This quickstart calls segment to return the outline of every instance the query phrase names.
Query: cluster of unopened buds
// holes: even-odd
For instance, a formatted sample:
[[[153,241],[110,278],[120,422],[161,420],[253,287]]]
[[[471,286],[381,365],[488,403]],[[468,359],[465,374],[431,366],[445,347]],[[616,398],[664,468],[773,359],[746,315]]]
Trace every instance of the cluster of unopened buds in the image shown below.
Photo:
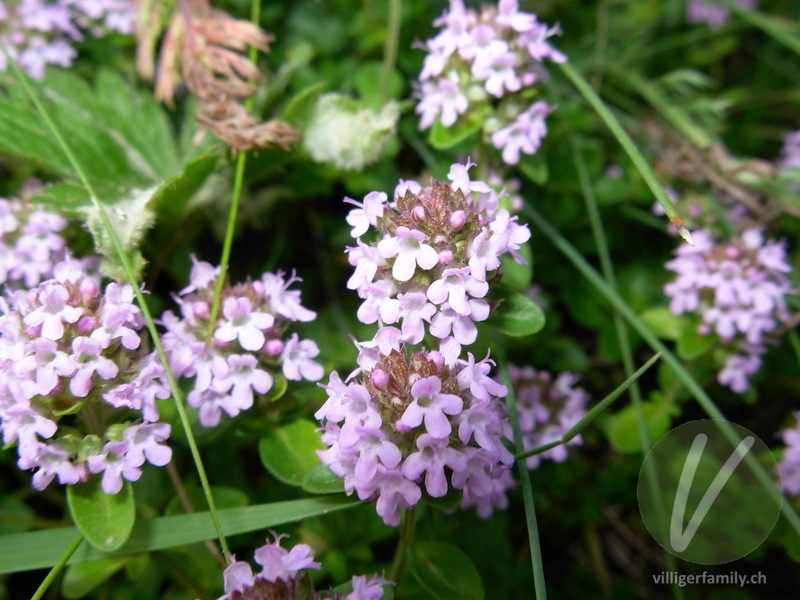
[[[501,196],[484,182],[469,180],[470,163],[452,165],[449,184],[436,181],[426,188],[413,181],[401,181],[391,202],[384,193],[372,192],[360,203],[347,199],[357,206],[347,217],[359,245],[348,249],[350,263],[356,268],[347,285],[364,300],[357,317],[366,324],[379,323],[380,327],[372,341],[359,343],[358,367],[344,383],[334,372],[325,388],[330,398],[315,416],[323,423],[323,442],[330,447],[318,454],[345,482],[346,491],[377,500],[377,511],[387,524],[398,525],[402,510],[415,506],[425,492],[431,497],[443,497],[451,487],[463,492],[461,507],[476,506],[483,517],[506,504],[505,490],[513,484],[509,470],[514,458],[501,442],[507,418],[502,400],[507,390],[488,375],[493,362],[487,357],[477,362],[471,352],[462,358],[462,348],[477,340],[477,322],[487,320],[494,304],[487,299],[491,285],[501,277],[500,256],[507,252],[521,261],[517,250],[531,235],[501,204]],[[359,238],[374,227],[379,238],[369,245]],[[436,345],[432,350],[420,346],[426,339]]]
[[[255,575],[249,562],[234,560],[223,572],[225,594],[217,600],[379,600],[384,596],[383,585],[394,585],[380,577],[353,576],[352,581],[352,591],[348,593],[341,593],[333,591],[316,592],[307,571],[321,569],[320,563],[314,561],[310,554],[311,548],[305,544],[298,544],[288,551],[280,546],[281,539],[288,536],[273,534],[274,541],[256,549],[254,554],[255,562],[263,568]]]
[[[139,332],[144,322],[139,310],[133,303],[134,293],[130,286],[111,282],[102,293],[96,279],[85,274],[80,263],[66,260],[55,266],[53,278],[32,289],[12,292],[0,304],[0,417],[4,443],[17,445],[20,469],[38,469],[33,477],[33,487],[42,491],[56,476],[62,485],[86,481],[90,473],[102,475],[102,488],[107,493],[117,493],[123,485],[122,479],[137,481],[145,460],[160,467],[171,460],[171,449],[162,443],[170,436],[170,425],[160,422],[155,400],[170,397],[161,365],[155,355],[143,352]]]
[[[720,241],[709,231],[702,229],[693,231],[695,246],[684,244],[677,248],[675,258],[666,263],[666,268],[677,273],[676,279],[665,286],[665,293],[670,299],[670,310],[676,314],[695,314],[701,319],[697,331],[702,335],[716,334],[729,351],[723,367],[718,376],[718,381],[738,393],[744,393],[749,385],[749,378],[759,370],[766,345],[781,324],[791,319],[786,303],[786,296],[795,293],[786,275],[793,269],[787,261],[786,249],[783,242],[765,238],[760,228],[749,228],[740,235]]]
[[[513,165],[520,161],[520,153],[535,154],[547,132],[545,119],[554,108],[541,100],[533,101],[536,95],[535,84],[548,76],[543,64],[545,58],[557,63],[566,62],[566,56],[549,44],[548,38],[561,33],[558,26],[551,27],[538,21],[536,15],[519,11],[517,0],[500,0],[498,5],[485,5],[480,12],[465,8],[463,0],[451,0],[449,11],[433,23],[442,29],[438,35],[426,42],[423,47],[428,53],[422,70],[417,94],[420,100],[415,110],[421,116],[420,129],[428,129],[438,119],[442,126],[451,127],[461,118],[479,117],[484,123],[483,133],[495,148],[501,151],[503,162]]]
[[[166,330],[162,341],[175,377],[194,378],[194,385],[187,397],[188,405],[199,408],[199,420],[203,426],[212,427],[218,424],[223,411],[232,418],[253,406],[255,394],[268,394],[280,372],[288,380],[318,381],[323,375],[323,367],[312,359],[320,353],[317,345],[312,340],[301,340],[296,332],[287,338],[287,329],[291,322],[313,320],[317,315],[300,304],[300,291],[287,289],[299,279],[293,276],[286,279],[282,273],[264,273],[261,279],[224,287],[220,297],[220,312],[212,327],[210,321],[219,269],[208,263],[195,260],[190,277],[190,283],[176,299],[180,305],[182,319],[168,311],[161,317]]]
[[[574,386],[578,379],[577,375],[565,372],[554,378],[549,372],[528,367],[519,368],[509,364],[509,371],[515,395],[524,452],[559,440],[585,416],[589,395],[583,390]],[[583,439],[578,435],[565,444],[561,444],[545,451],[526,458],[529,469],[536,469],[544,458],[559,462],[566,460],[568,453],[566,446],[580,445]],[[509,428],[506,435],[511,438],[512,434]]]
[[[136,3],[131,0],[21,0],[12,3],[0,2],[0,45],[33,78],[42,80],[47,65],[51,64],[69,68],[78,53],[73,44],[82,40],[87,32],[96,38],[114,32],[127,35],[133,33],[136,20]],[[6,54],[0,49],[0,71],[7,69]]]

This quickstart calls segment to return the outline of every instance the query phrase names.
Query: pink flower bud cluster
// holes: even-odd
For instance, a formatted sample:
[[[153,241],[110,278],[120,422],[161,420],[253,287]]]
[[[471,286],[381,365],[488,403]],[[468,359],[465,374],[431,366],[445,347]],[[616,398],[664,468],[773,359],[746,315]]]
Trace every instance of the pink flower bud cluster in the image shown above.
[[[86,32],[97,38],[112,32],[132,35],[136,20],[136,3],[131,0],[21,0],[11,3],[0,3],[0,43],[28,74],[35,79],[42,79],[47,65],[51,64],[69,68],[77,55],[73,43],[83,40]],[[0,51],[0,71],[6,70],[6,54]]]
[[[676,279],[665,286],[664,292],[670,299],[670,310],[676,314],[695,314],[701,319],[697,331],[702,335],[716,334],[731,351],[717,380],[739,394],[748,388],[750,376],[757,372],[771,334],[783,323],[790,319],[785,297],[795,292],[786,276],[793,268],[788,264],[785,243],[765,238],[760,229],[751,227],[738,236],[722,241],[716,239],[709,231],[701,229],[693,232],[696,245],[683,244],[675,250],[676,257],[664,266],[677,274]]]
[[[519,368],[509,364],[509,370],[516,399],[516,403],[523,440],[523,449],[527,451],[558,440],[584,417],[589,396],[585,391],[574,386],[579,377],[573,373],[563,372],[554,378],[549,372],[528,367]],[[567,447],[583,444],[580,434],[566,444],[562,444],[526,459],[529,469],[536,469],[544,458],[559,462],[566,460],[568,453]],[[513,437],[509,426],[507,433],[508,437]]]
[[[122,477],[133,482],[139,478],[145,460],[161,467],[171,460],[171,449],[161,444],[170,436],[170,426],[159,422],[155,400],[169,397],[161,366],[155,356],[142,353],[139,332],[144,323],[139,310],[133,303],[134,293],[130,286],[111,282],[102,293],[95,278],[86,276],[79,262],[67,261],[55,265],[53,278],[28,291],[16,291],[0,302],[0,424],[4,443],[17,445],[20,469],[38,469],[33,477],[33,487],[42,491],[56,476],[62,485],[86,481],[90,473],[102,473],[102,487],[107,494],[117,493],[122,487]]]
[[[783,489],[786,494],[794,496],[800,495],[800,411],[794,415],[797,422],[794,427],[785,430],[781,432],[781,436],[786,446],[781,460],[778,464]]]
[[[199,408],[200,423],[206,427],[217,426],[223,411],[231,418],[252,407],[255,394],[266,394],[273,388],[275,374],[281,371],[286,379],[317,381],[323,376],[323,367],[313,360],[320,352],[314,341],[300,339],[296,332],[288,336],[287,329],[292,322],[313,320],[317,315],[300,304],[300,291],[287,289],[299,279],[293,275],[286,280],[283,273],[264,273],[260,279],[222,288],[221,309],[208,341],[209,322],[219,270],[208,263],[193,258],[194,262],[190,277],[190,284],[176,299],[180,305],[182,319],[168,310],[161,319],[167,330],[162,339],[175,377],[194,378],[194,385],[187,397],[188,405]]]
[[[260,599],[291,600],[380,600],[383,596],[383,585],[394,585],[380,577],[354,576],[352,580],[353,591],[348,594],[333,592],[315,592],[307,570],[320,570],[321,564],[312,560],[310,547],[305,544],[298,544],[288,551],[280,546],[281,539],[289,536],[273,534],[274,541],[255,550],[254,556],[256,563],[262,567],[261,571],[254,574],[251,566],[248,562],[235,560],[223,572],[225,594],[217,600],[255,600]]]
[[[41,280],[53,278],[53,266],[67,257],[66,241],[59,233],[67,227],[67,221],[59,215],[19,200],[9,200],[0,198],[0,283],[12,289],[35,287]]]
[[[554,109],[542,101],[530,102],[534,84],[548,76],[542,63],[546,58],[557,63],[566,62],[566,56],[551,46],[547,39],[561,33],[558,26],[550,27],[538,21],[536,15],[519,11],[517,0],[502,0],[496,5],[484,5],[480,13],[472,9],[466,9],[462,0],[451,0],[449,10],[433,24],[443,30],[423,45],[428,52],[420,78],[418,93],[420,100],[414,111],[421,115],[420,129],[427,129],[438,119],[444,127],[451,127],[463,115],[481,115],[485,123],[483,131],[494,147],[502,151],[502,160],[511,166],[519,162],[521,153],[534,155],[547,131],[544,118]]]
[[[408,357],[408,349],[397,342],[377,351],[374,357],[361,356],[362,376],[351,383],[343,382],[334,371],[326,388],[329,399],[314,416],[323,423],[323,442],[330,447],[317,453],[335,474],[343,478],[346,492],[356,492],[361,499],[377,499],[377,512],[387,524],[397,526],[401,520],[401,509],[413,508],[421,498],[423,490],[432,498],[445,497],[450,486],[463,492],[462,506],[478,505],[483,514],[490,514],[494,504],[503,508],[507,501],[503,492],[512,484],[509,470],[514,458],[500,440],[504,430],[505,408],[501,400],[507,389],[487,376],[492,363],[488,358],[476,363],[472,355],[452,367],[447,366],[441,352],[420,350]]]
[[[392,202],[381,192],[370,192],[361,203],[346,199],[359,208],[351,210],[347,218],[359,245],[346,249],[355,271],[347,283],[364,301],[358,311],[358,318],[362,323],[399,324],[403,342],[419,344],[427,333],[439,340],[440,349],[450,366],[461,353],[461,346],[474,343],[478,334],[475,323],[488,319],[491,309],[487,296],[492,282],[499,277],[500,257],[509,252],[519,263],[524,263],[517,250],[530,238],[530,231],[505,209],[500,207],[500,195],[484,181],[470,181],[468,170],[474,165],[468,161],[465,165],[453,164],[449,174],[450,184],[436,181],[424,188],[415,181],[404,181],[396,188]],[[376,243],[366,244],[359,238],[371,228],[377,230],[379,237]]]

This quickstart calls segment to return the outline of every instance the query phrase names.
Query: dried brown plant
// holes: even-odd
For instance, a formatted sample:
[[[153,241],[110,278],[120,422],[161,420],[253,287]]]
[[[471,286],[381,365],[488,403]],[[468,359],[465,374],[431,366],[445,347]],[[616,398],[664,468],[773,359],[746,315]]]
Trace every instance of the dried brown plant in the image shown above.
[[[161,46],[155,77],[155,94],[157,99],[172,107],[177,87],[183,83],[197,99],[196,118],[220,139],[237,150],[244,150],[275,145],[285,148],[300,139],[300,134],[285,122],[273,121],[262,123],[248,112],[240,102],[256,93],[256,83],[263,79],[256,67],[244,54],[250,46],[266,52],[272,36],[250,22],[233,18],[226,13],[212,8],[207,0],[177,0],[171,15],[165,9],[165,4],[160,0],[140,0],[137,59],[142,76],[153,78],[153,62],[156,40],[166,25],[166,31]]]

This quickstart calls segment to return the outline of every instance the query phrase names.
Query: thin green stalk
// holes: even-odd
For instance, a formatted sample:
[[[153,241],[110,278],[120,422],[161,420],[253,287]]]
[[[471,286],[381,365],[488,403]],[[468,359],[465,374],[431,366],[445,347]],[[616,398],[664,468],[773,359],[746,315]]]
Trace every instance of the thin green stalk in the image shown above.
[[[384,59],[380,87],[380,92],[381,98],[385,101],[389,101],[389,88],[397,57],[401,19],[401,8],[402,0],[389,0],[389,15],[384,52]]]
[[[221,296],[226,279],[231,252],[243,182],[247,153],[242,151],[237,154],[231,202],[220,261],[219,274],[216,283],[213,302],[210,313],[206,339],[209,343],[212,338],[220,308]],[[260,25],[261,4],[259,0],[251,0],[251,21],[256,27]],[[259,50],[252,45],[249,49],[249,58],[252,63],[256,62]],[[245,107],[248,113],[252,111],[253,103],[253,95],[245,99]]]
[[[713,141],[703,128],[696,124],[685,111],[678,108],[662,95],[657,86],[646,80],[630,68],[624,68],[610,62],[604,65],[606,70],[624,82],[641,96],[693,144],[700,149],[707,149],[712,145]]]
[[[613,114],[585,79],[567,62],[559,65],[564,73],[592,106],[608,127],[629,156],[656,199],[663,207],[667,216],[678,228],[681,235],[688,243],[694,245],[691,235],[686,228],[673,203],[666,194],[649,165],[630,137]]]
[[[800,363],[800,337],[796,330],[790,330],[787,335],[791,345],[798,363]]]
[[[762,13],[756,10],[751,10],[744,8],[737,3],[730,0],[717,0],[721,4],[753,26],[759,29],[794,52],[800,55],[800,36],[790,31],[790,29],[777,20]]]
[[[546,587],[533,494],[530,473],[525,461],[517,461],[523,497],[530,548],[536,600],[547,600]],[[501,336],[497,332],[495,348],[498,358],[502,380],[508,391],[506,398],[513,435],[515,448],[520,448],[524,447],[514,391],[505,354],[505,347]]]
[[[400,527],[398,543],[390,571],[389,580],[394,582],[398,582],[405,566],[409,547],[412,545],[415,533],[417,510],[418,507],[414,507],[404,513]]]
[[[40,600],[55,580],[83,540],[83,535],[79,534],[70,545],[51,569],[45,578],[31,597],[31,600]]]
[[[180,419],[186,433],[191,452],[210,510],[223,552],[229,561],[230,555],[227,544],[219,519],[216,506],[199,452],[184,405],[182,393],[173,376],[162,344],[147,303],[139,286],[128,258],[103,206],[99,200],[82,166],[73,154],[69,145],[63,137],[60,131],[17,63],[6,54],[9,64],[25,90],[61,147],[86,190],[102,221],[125,273],[127,281],[131,285],[159,357],[164,368],[166,377],[175,402]]]
[[[599,209],[591,184],[588,171],[583,156],[583,152],[572,134],[570,139],[573,150],[573,156],[588,215],[600,261],[604,279],[611,290],[618,293],[614,268]],[[634,380],[630,388],[631,402],[635,411],[641,452],[644,458],[652,446],[638,385]],[[613,316],[616,334],[626,377],[631,378],[634,372],[633,352],[630,345],[628,329],[619,313],[615,312]],[[655,467],[651,462],[647,462],[645,475],[650,492],[656,503],[659,525],[666,531],[665,508],[661,500],[662,496]],[[669,570],[677,571],[677,561],[674,555],[664,549],[664,556]],[[674,598],[680,599],[685,597],[683,590],[676,584],[672,584]]]
[[[591,408],[581,420],[565,432],[559,440],[522,452],[515,454],[515,459],[519,460],[545,451],[561,444],[567,443],[577,436],[603,412],[636,381],[661,357],[661,353],[657,353],[652,357],[621,384],[610,393],[601,401]]]
[[[737,433],[728,424],[725,416],[691,374],[686,370],[681,362],[644,323],[630,306],[615,292],[610,288],[600,275],[566,239],[534,208],[528,205],[523,211],[536,224],[537,230],[550,240],[554,245],[596,289],[642,338],[653,350],[661,353],[664,360],[710,418],[722,421],[719,428],[734,447],[741,441]],[[783,498],[770,476],[752,455],[747,453],[744,460],[761,484],[772,494],[775,501],[781,503],[781,511],[796,533],[800,536],[800,518],[788,499]]]

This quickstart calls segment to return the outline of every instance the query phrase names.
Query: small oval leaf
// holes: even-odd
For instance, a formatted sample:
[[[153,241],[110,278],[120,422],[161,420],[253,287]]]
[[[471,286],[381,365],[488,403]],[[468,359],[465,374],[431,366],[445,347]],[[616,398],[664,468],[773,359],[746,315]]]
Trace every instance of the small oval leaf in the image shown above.
[[[332,472],[328,466],[318,461],[304,476],[302,482],[302,489],[310,493],[317,494],[327,494],[340,493],[344,492],[343,480]]]
[[[88,482],[67,486],[67,500],[74,523],[92,546],[104,552],[111,552],[117,550],[125,543],[132,532],[135,520],[135,504],[132,485],[127,480],[118,494],[107,494],[102,489],[100,476],[90,477]]]
[[[514,337],[521,337],[535,334],[543,328],[545,323],[545,317],[543,311],[533,300],[521,293],[504,288],[502,292],[502,301],[497,308],[496,312],[487,322],[506,335]]]
[[[407,562],[409,571],[421,586],[436,600],[484,600],[484,591],[479,573],[467,555],[457,547],[451,544],[439,542],[427,542],[414,545],[409,551]]]
[[[109,579],[120,570],[130,561],[132,557],[114,557],[70,566],[66,571],[62,585],[62,592],[64,597],[71,600],[83,597]]]
[[[319,461],[316,451],[327,448],[320,440],[320,435],[315,431],[317,426],[313,423],[304,419],[299,419],[290,423],[274,429],[259,441],[259,454],[263,464],[277,479],[287,484],[297,486],[301,485],[304,477]]]

